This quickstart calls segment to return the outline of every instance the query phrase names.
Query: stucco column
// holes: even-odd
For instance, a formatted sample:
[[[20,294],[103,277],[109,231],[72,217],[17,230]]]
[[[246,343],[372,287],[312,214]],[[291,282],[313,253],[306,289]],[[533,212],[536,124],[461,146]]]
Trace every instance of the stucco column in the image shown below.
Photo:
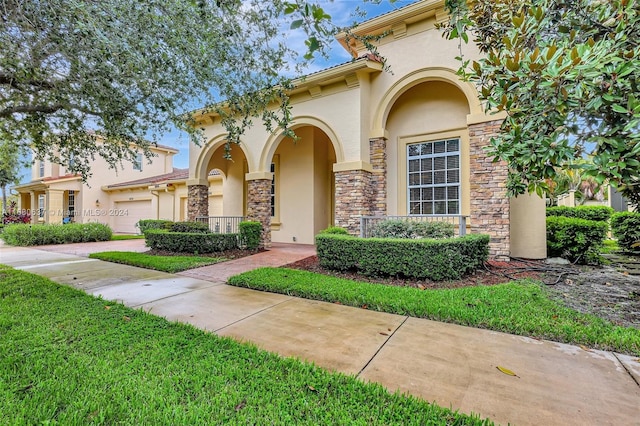
[[[247,220],[256,221],[262,223],[262,233],[260,246],[268,249],[271,245],[271,191],[272,179],[255,179],[247,181]]]
[[[195,184],[197,185],[188,185],[188,207],[187,205],[188,221],[194,221],[198,217],[208,217],[208,185]]]
[[[470,209],[472,232],[488,234],[491,238],[490,245],[490,258],[498,260],[509,260],[510,250],[510,203],[506,193],[507,165],[504,161],[493,162],[493,158],[487,155],[484,149],[488,145],[492,136],[496,135],[499,131],[502,119],[479,123],[469,124],[470,148]]]
[[[386,141],[384,138],[370,139],[370,162],[373,169],[371,176],[372,197],[371,208],[371,214],[377,216],[382,216],[386,215],[387,209],[387,164]]]
[[[51,224],[62,224],[65,211],[64,206],[64,190],[48,189],[46,192],[46,201],[45,205],[46,213],[45,212],[46,223]]]
[[[373,189],[371,184],[372,180],[372,171],[362,169],[350,170],[336,170],[337,163],[334,167],[335,173],[335,224],[348,230],[351,235],[359,235],[360,229],[360,216],[372,215],[372,209]]]
[[[37,196],[35,192],[36,191],[29,191],[30,203],[29,207],[30,215],[30,220],[31,224],[36,224],[38,220],[38,203]]]

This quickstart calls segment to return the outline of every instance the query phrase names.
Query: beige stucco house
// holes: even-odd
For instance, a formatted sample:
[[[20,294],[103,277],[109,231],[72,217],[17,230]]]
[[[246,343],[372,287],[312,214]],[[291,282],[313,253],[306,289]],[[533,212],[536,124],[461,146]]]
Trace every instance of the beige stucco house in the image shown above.
[[[424,0],[365,22],[354,31],[359,35],[389,33],[379,43],[379,53],[387,60],[393,72],[385,72],[379,59],[369,53],[363,45],[341,34],[336,37],[355,60],[307,76],[296,81],[291,96],[293,127],[300,140],[295,141],[256,125],[246,132],[240,144],[232,147],[232,160],[224,160],[225,131],[215,113],[194,112],[197,125],[204,128],[207,143],[201,146],[191,145],[188,187],[188,218],[220,214],[227,216],[246,216],[265,224],[264,242],[312,243],[317,232],[331,225],[344,226],[357,235],[361,216],[467,215],[467,232],[491,234],[491,255],[496,258],[518,257],[541,258],[546,256],[544,200],[530,195],[510,199],[505,196],[506,166],[487,157],[483,149],[499,128],[502,116],[485,114],[473,86],[460,80],[457,75],[459,47],[457,42],[445,40],[435,25],[447,19],[442,0]],[[209,175],[214,169],[223,177],[221,211],[212,213],[209,201]],[[479,53],[472,45],[463,45],[466,58],[478,57]]]
[[[79,223],[98,222],[109,225],[115,233],[134,234],[140,231],[135,225],[141,219],[187,220],[187,188],[188,170],[173,168],[173,156],[179,152],[175,149],[167,146],[156,146],[151,148],[154,156],[150,163],[140,153],[135,163],[123,161],[122,166],[116,170],[110,169],[105,161],[98,156],[92,166],[92,175],[83,183],[80,176],[69,172],[63,166],[47,161],[35,160],[32,169],[31,181],[13,188],[19,193],[20,208],[31,212],[32,224],[43,223],[55,224],[71,222]],[[218,173],[213,173],[206,178],[209,185],[210,212],[220,211],[222,179]]]

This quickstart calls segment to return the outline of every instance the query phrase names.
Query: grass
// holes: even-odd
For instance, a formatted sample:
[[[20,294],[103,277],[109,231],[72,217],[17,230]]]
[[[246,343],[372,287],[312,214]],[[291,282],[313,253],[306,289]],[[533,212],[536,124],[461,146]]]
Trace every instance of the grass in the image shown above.
[[[143,239],[145,238],[144,235],[134,235],[130,234],[132,235],[112,235],[111,240],[113,241],[124,240]]]
[[[91,253],[89,257],[106,261],[123,264],[173,273],[217,263],[227,260],[224,258],[201,257],[195,256],[168,256],[152,255],[143,253],[114,251]]]
[[[640,329],[616,326],[595,316],[583,314],[563,306],[550,298],[545,290],[536,282],[525,280],[494,286],[469,287],[457,289],[428,290],[406,287],[398,287],[347,280],[304,271],[280,268],[261,268],[229,278],[229,284],[237,286],[358,307],[366,305],[367,309],[476,327],[568,343],[579,344],[606,350],[612,350],[638,356],[640,352]]]
[[[599,249],[600,254],[606,254],[615,253],[620,251],[620,248],[616,240],[606,240],[603,242],[603,246]]]
[[[414,398],[390,393],[377,384],[367,384],[353,377],[329,372],[310,364],[291,359],[284,359],[246,344],[213,335],[184,324],[172,323],[144,312],[99,299],[41,277],[0,265],[0,417],[10,424],[296,424],[468,424],[477,425],[490,423],[436,406]]]

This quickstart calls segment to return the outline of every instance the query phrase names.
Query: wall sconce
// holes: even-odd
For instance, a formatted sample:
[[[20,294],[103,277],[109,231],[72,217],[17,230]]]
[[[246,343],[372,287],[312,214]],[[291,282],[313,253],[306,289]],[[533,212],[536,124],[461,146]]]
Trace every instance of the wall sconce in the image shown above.
[[[100,207],[100,203],[99,199],[96,199],[95,204],[96,208],[99,208]]]

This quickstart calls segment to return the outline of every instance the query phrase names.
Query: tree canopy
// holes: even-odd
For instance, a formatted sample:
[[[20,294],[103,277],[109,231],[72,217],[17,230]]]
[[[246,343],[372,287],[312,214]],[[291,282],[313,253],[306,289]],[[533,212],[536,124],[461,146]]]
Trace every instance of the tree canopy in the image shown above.
[[[488,151],[498,159],[506,161],[509,167],[508,192],[513,195],[536,190],[540,193],[545,190],[545,179],[553,179],[560,168],[575,168],[592,177],[600,184],[611,183],[637,207],[640,202],[640,75],[640,4],[634,0],[473,0],[446,0],[452,19],[446,28],[448,37],[468,41],[470,34],[484,55],[478,62],[462,59],[461,74],[477,85],[487,111],[505,111],[507,115],[499,135],[492,140]]]
[[[140,149],[150,157],[149,145],[159,141],[163,134],[175,126],[190,133],[197,141],[198,131],[183,113],[201,104],[220,112],[231,139],[235,141],[255,116],[271,127],[278,126],[286,128],[290,118],[286,94],[288,64],[297,57],[280,36],[284,11],[288,12],[292,21],[306,14],[324,14],[321,8],[294,8],[279,0],[147,0],[140,2],[125,0],[40,0],[34,1],[4,0],[0,7],[0,138],[33,149],[39,159],[48,158],[88,177],[92,159],[100,154],[115,168],[123,159],[132,161]],[[320,49],[317,39],[308,49]],[[275,104],[280,108],[265,108]]]

